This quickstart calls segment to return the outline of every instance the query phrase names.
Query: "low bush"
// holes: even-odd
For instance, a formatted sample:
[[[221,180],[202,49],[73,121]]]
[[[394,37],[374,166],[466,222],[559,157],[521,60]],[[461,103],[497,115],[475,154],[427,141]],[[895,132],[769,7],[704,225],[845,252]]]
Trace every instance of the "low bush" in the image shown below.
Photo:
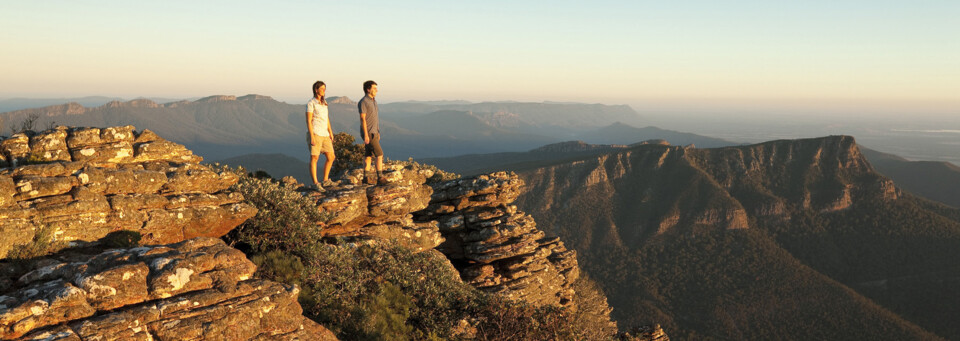
[[[315,202],[303,196],[292,188],[284,185],[268,177],[260,177],[247,174],[242,168],[234,169],[222,167],[221,170],[233,171],[240,179],[231,189],[242,193],[246,202],[256,207],[259,213],[231,231],[225,239],[232,245],[253,253],[263,253],[274,250],[294,251],[308,246],[304,244],[319,242],[321,237],[318,224],[328,220],[329,216],[318,211]]]

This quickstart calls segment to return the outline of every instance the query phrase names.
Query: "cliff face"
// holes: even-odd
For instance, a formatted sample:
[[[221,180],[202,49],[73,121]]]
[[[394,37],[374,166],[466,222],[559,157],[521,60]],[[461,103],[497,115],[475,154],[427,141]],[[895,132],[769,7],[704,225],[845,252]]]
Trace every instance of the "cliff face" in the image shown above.
[[[499,172],[486,175],[444,182],[434,185],[435,191],[427,208],[416,213],[417,220],[434,220],[439,222],[440,231],[448,240],[437,248],[450,258],[459,271],[463,280],[487,292],[492,292],[540,305],[572,306],[574,294],[573,283],[580,276],[575,251],[567,250],[558,237],[546,237],[531,216],[519,210],[512,203],[521,192],[523,182],[513,173]]]
[[[593,158],[526,171],[520,174],[530,185],[529,195],[522,196],[519,202],[536,216],[551,217],[550,224],[561,221],[581,221],[581,225],[578,248],[587,246],[591,243],[631,245],[677,226],[707,226],[725,229],[750,228],[750,217],[788,219],[791,213],[807,210],[825,213],[846,210],[857,201],[868,199],[896,200],[901,194],[890,180],[876,174],[861,154],[852,137],[834,136],[829,138],[771,142],[752,146],[703,149],[649,145],[606,154]],[[585,218],[583,212],[596,212]]]
[[[718,184],[736,196],[752,214],[766,216],[786,216],[790,207],[795,211],[810,209],[820,212],[834,212],[849,208],[855,201],[870,198],[880,198],[884,200],[896,200],[900,194],[892,182],[876,173],[861,153],[853,138],[848,136],[832,136],[826,138],[785,141],[774,141],[751,146],[692,150],[688,153],[690,160],[699,167],[707,171]]]
[[[0,142],[0,164],[11,167],[0,172],[0,257],[13,245],[29,243],[40,226],[53,227],[60,239],[67,241],[92,241],[118,230],[140,231],[146,243],[169,243],[200,236],[219,237],[256,213],[254,208],[242,202],[242,196],[225,190],[237,181],[236,176],[198,164],[202,159],[180,145],[163,139],[149,131],[138,132],[132,126],[108,128],[60,128],[30,135],[16,134]]]
[[[529,185],[528,193],[519,198],[518,204],[528,210],[543,224],[550,227],[578,225],[576,236],[563,234],[559,229],[553,230],[569,243],[575,241],[575,249],[606,245],[634,245],[652,236],[666,232],[677,226],[707,225],[725,229],[748,228],[747,216],[741,204],[732,197],[705,172],[689,161],[684,148],[655,145],[649,145],[568,163],[540,168],[524,172],[520,175]]]
[[[555,233],[577,252],[584,270],[597,280],[611,299],[615,318],[623,326],[660,323],[674,338],[744,339],[759,335],[791,335],[799,340],[892,326],[903,337],[935,337],[922,328],[940,328],[947,335],[955,330],[948,324],[927,323],[937,318],[924,307],[931,305],[950,310],[953,301],[933,304],[925,295],[951,296],[917,273],[952,273],[960,240],[960,225],[901,193],[890,180],[874,172],[851,136],[833,136],[823,138],[768,142],[754,145],[708,149],[647,145],[520,171],[529,188],[517,200],[517,207],[530,213],[547,233]],[[854,290],[869,280],[904,277],[919,287],[930,288],[930,294],[920,294],[905,285],[871,292]],[[802,326],[827,322],[860,328],[810,332]],[[869,303],[879,299],[897,303],[882,307]],[[808,300],[813,295],[833,306],[827,307]]]

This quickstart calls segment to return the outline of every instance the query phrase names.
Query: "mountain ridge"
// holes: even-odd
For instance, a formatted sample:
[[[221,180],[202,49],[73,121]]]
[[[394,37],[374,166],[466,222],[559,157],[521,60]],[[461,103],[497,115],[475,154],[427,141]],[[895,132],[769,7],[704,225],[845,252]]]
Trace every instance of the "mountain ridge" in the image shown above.
[[[891,180],[876,173],[851,136],[832,136],[820,138],[772,141],[760,144],[706,149],[673,146],[643,145],[517,171],[529,186],[517,205],[536,218],[545,231],[557,234],[579,253],[584,270],[599,281],[612,300],[615,318],[625,324],[660,323],[676,338],[714,338],[729,339],[781,337],[800,339],[893,337],[872,332],[897,329],[902,337],[917,338],[957,337],[958,330],[931,311],[944,311],[958,300],[944,288],[917,293],[907,289],[914,285],[933,289],[933,278],[914,275],[939,271],[941,278],[953,278],[952,269],[960,269],[960,222],[935,211],[918,199],[900,191]],[[861,282],[905,277],[896,287],[866,289]],[[943,297],[942,302],[930,302],[932,295]],[[816,331],[804,327],[810,324],[821,325]]]

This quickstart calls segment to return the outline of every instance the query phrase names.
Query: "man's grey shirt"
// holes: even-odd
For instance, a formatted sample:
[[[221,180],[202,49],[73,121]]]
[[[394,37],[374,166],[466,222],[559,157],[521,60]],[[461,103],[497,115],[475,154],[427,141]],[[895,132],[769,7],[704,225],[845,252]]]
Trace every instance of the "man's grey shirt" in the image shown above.
[[[365,95],[358,103],[358,109],[360,113],[366,114],[366,118],[367,134],[379,134],[378,106],[375,99]],[[363,128],[361,125],[361,135],[363,132]]]

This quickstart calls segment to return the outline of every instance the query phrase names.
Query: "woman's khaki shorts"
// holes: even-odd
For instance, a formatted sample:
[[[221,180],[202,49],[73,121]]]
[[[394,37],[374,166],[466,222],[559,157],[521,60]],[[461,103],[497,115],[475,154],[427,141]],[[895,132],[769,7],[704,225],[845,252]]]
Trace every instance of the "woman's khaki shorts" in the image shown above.
[[[315,145],[310,145],[310,134],[308,131],[307,136],[307,143],[310,151],[310,155],[316,155],[325,154],[326,152],[333,153],[334,149],[332,144],[331,137],[327,136],[314,135],[318,143]]]

